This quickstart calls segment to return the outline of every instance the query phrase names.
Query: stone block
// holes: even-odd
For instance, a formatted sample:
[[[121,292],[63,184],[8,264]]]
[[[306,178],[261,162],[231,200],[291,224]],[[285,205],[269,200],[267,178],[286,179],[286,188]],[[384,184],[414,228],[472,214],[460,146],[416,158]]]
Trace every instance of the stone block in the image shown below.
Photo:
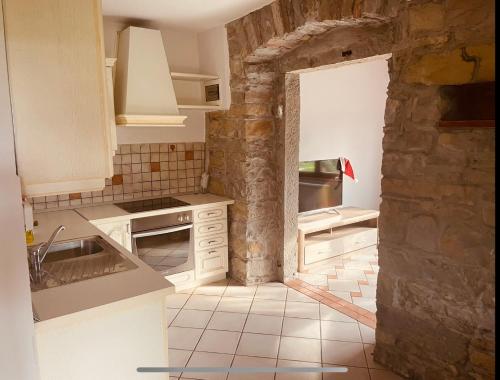
[[[467,57],[479,57],[479,65],[475,72],[475,62],[464,60],[463,49],[456,49],[448,51],[436,53],[432,53],[424,55],[404,69],[404,73],[403,78],[406,83],[418,83],[428,85],[456,85],[475,82],[490,81],[495,81],[494,59],[495,55],[494,45],[482,45],[478,46],[469,46],[465,49]]]
[[[433,252],[437,251],[438,244],[438,240],[440,233],[438,225],[434,217],[427,215],[420,215],[410,219],[407,223],[407,228],[406,239],[407,243],[415,247],[429,252]]]
[[[425,32],[438,30],[443,28],[445,16],[444,6],[442,4],[429,2],[424,4],[410,6],[409,11],[409,29],[410,33],[417,32]]]
[[[262,139],[267,139],[272,138],[274,131],[274,121],[271,119],[256,119],[252,120],[245,120],[245,137],[247,140]]]

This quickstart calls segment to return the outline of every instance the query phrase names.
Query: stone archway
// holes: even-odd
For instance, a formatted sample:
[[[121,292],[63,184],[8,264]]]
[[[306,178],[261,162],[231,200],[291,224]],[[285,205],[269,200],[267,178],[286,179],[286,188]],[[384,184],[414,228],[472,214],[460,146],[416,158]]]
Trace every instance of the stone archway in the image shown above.
[[[276,280],[291,276],[295,270],[296,215],[292,181],[297,172],[285,165],[295,153],[284,149],[297,144],[291,140],[298,133],[286,129],[282,113],[291,117],[285,96],[286,72],[391,52],[393,34],[390,20],[395,14],[395,7],[384,1],[277,1],[227,25],[231,76],[231,106],[229,111],[210,113],[207,131],[207,142],[210,153],[210,191],[236,199],[230,211],[230,236],[231,276],[247,284]],[[352,50],[350,55],[342,57],[343,50]],[[295,60],[297,50],[302,50],[302,55]],[[290,184],[285,191],[285,181]],[[294,80],[291,75],[287,82]]]
[[[439,92],[442,85],[454,85],[494,79],[494,0],[412,0],[279,0],[227,25],[230,61],[232,105],[228,111],[209,113],[207,125],[207,145],[210,156],[210,191],[236,199],[230,210],[230,274],[246,285],[281,279],[294,271],[296,216],[296,163],[298,80],[293,71],[392,52],[385,120],[379,257],[380,267],[377,296],[377,329],[375,358],[398,373],[414,378],[492,378],[494,368],[494,130],[467,130],[458,133],[440,130],[439,121],[447,106]]]

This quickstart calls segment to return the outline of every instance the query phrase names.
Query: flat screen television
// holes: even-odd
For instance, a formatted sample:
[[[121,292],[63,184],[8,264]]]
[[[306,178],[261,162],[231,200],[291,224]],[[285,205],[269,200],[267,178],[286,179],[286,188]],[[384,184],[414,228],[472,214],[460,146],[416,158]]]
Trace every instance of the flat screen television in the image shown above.
[[[327,160],[307,161],[299,162],[299,213],[306,213],[318,210],[328,209],[342,204],[342,173],[339,166],[338,159],[325,159]]]

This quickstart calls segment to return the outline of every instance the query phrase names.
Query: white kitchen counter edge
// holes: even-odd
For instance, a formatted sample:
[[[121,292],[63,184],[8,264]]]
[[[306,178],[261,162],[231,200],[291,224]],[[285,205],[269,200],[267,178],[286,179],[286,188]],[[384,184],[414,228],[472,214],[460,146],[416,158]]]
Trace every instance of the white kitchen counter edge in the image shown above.
[[[129,213],[112,204],[102,205],[92,205],[75,209],[75,211],[90,222],[106,223],[121,222],[128,221],[132,219],[173,213],[187,211],[192,211],[200,209],[221,206],[226,206],[234,203],[234,200],[227,198],[211,194],[192,194],[188,195],[171,196],[174,198],[191,204],[177,207],[134,213]],[[132,202],[132,200],[122,202]]]

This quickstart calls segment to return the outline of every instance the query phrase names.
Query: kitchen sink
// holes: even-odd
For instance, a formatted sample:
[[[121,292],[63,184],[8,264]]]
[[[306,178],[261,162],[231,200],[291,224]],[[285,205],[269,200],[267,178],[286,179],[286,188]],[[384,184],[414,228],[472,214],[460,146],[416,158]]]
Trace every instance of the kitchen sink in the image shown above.
[[[92,236],[90,237],[64,241],[53,243],[46,255],[41,265],[41,273],[37,276],[30,268],[31,290],[36,291],[59,286],[125,271],[137,268],[137,265],[99,236]]]

